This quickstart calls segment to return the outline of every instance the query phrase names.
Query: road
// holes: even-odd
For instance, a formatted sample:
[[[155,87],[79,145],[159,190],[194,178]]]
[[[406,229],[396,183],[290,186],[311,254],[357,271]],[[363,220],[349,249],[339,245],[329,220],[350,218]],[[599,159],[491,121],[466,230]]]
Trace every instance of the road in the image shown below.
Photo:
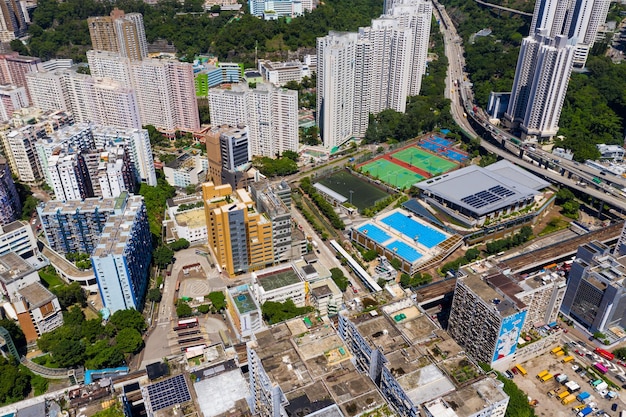
[[[467,76],[463,69],[465,65],[462,41],[444,7],[438,3],[434,1],[434,10],[444,24],[439,25],[444,38],[445,51],[449,64],[446,80],[445,98],[451,98],[451,114],[458,125],[468,134],[481,140],[481,147],[493,153],[543,177],[553,183],[563,184],[571,188],[587,194],[598,200],[603,201],[622,211],[626,211],[626,200],[612,187],[601,184],[598,188],[581,186],[576,178],[571,179],[562,175],[558,172],[539,167],[482,138],[473,128],[467,116],[463,102],[472,103],[471,86],[466,80]],[[557,168],[564,168],[591,182],[590,176],[596,176],[592,169],[576,162],[563,160],[553,165]],[[626,179],[608,175],[602,177],[603,181],[608,179],[619,185],[626,184]],[[489,124],[488,128],[499,135],[510,137],[511,135]],[[548,161],[554,158],[548,154],[536,149],[536,152],[541,153],[544,159]],[[454,85],[455,79],[460,84]]]

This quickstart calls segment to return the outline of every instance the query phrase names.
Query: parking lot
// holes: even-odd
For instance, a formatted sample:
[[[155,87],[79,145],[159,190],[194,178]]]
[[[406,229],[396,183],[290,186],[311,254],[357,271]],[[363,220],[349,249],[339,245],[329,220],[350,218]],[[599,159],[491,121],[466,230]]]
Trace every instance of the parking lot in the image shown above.
[[[582,406],[581,401],[575,400],[564,406],[556,394],[551,397],[546,394],[552,390],[558,390],[565,391],[566,387],[560,383],[556,381],[555,377],[561,374],[567,375],[567,381],[575,381],[580,387],[573,395],[577,395],[584,391],[588,392],[591,396],[586,402],[591,405],[594,411],[588,416],[605,416],[618,417],[620,411],[626,409],[625,404],[620,396],[621,391],[617,391],[617,397],[613,399],[602,398],[599,392],[595,391],[589,381],[592,376],[586,372],[582,373],[580,369],[576,372],[573,367],[585,368],[589,365],[582,361],[580,356],[574,354],[574,348],[570,352],[575,359],[567,363],[562,363],[562,359],[568,355],[557,356],[547,353],[522,364],[528,373],[525,377],[519,374],[514,376],[514,382],[533,400],[538,400],[534,412],[539,416],[570,417],[576,415],[575,407]],[[544,370],[548,371],[554,377],[543,382],[536,376]],[[617,404],[617,410],[612,412],[612,404]]]

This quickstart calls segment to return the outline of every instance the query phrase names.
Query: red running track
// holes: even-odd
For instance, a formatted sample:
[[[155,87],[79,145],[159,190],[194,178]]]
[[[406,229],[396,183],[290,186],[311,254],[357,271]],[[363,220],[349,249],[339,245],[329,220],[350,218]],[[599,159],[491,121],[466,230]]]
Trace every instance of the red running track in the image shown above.
[[[420,175],[425,178],[431,178],[432,174],[426,171],[411,165],[410,164],[400,160],[401,159],[392,158],[391,155],[384,155],[383,158],[384,159],[391,162],[404,168],[412,171]]]

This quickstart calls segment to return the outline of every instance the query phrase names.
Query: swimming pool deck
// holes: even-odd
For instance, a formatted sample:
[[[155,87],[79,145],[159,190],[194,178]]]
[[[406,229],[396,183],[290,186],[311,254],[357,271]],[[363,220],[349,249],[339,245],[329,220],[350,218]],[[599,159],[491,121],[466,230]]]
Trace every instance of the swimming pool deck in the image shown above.
[[[431,225],[430,225],[403,209],[399,208],[378,216],[354,228],[358,232],[378,245],[392,252],[399,257],[412,264],[426,262],[444,251],[438,246],[453,236]]]

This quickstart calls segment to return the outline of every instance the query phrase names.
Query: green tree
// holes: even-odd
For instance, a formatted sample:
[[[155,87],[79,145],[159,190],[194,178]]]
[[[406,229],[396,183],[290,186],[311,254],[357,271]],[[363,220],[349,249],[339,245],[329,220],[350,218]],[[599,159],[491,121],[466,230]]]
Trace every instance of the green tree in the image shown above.
[[[169,245],[170,248],[174,251],[178,251],[180,250],[189,248],[190,244],[190,242],[184,238],[180,238]]]
[[[31,391],[30,376],[27,372],[20,369],[18,360],[13,358],[8,360],[0,355],[0,404],[7,404],[22,400]]]
[[[68,310],[63,313],[64,323],[69,326],[81,326],[85,320],[85,316],[81,308],[75,305]]]
[[[283,152],[282,155],[283,158],[287,158],[295,162],[297,162],[299,158],[299,157],[298,153],[290,150],[287,150]]]
[[[26,346],[26,341],[25,336],[21,328],[13,321],[9,319],[0,319],[0,327],[4,327],[10,335],[16,348],[21,352],[25,350]],[[0,403],[2,402],[0,399]]]
[[[122,353],[131,354],[139,352],[143,346],[143,340],[141,335],[136,329],[132,328],[126,328],[119,331],[115,338],[116,345]]]
[[[364,261],[368,262],[372,261],[377,258],[378,254],[375,249],[369,249],[371,250],[367,250],[362,256]]]
[[[103,336],[104,327],[102,325],[102,318],[95,318],[88,320],[84,321],[81,326],[81,335],[87,342],[92,343]]]
[[[292,299],[287,299],[284,303],[267,301],[262,306],[262,313],[264,318],[268,323],[273,324],[281,322],[307,313],[312,311],[313,307],[296,307]]]
[[[215,291],[208,294],[208,297],[213,307],[216,311],[221,311],[225,309],[226,307],[226,300],[224,295],[223,292],[219,291]]]
[[[128,328],[132,328],[136,330],[141,333],[148,327],[142,315],[139,311],[132,309],[127,309],[125,310],[118,310],[110,317],[109,322],[118,332],[123,329]]]
[[[188,317],[192,315],[193,311],[191,307],[185,302],[183,300],[179,300],[177,304],[176,311],[177,316],[180,318]]]
[[[162,297],[162,294],[159,288],[153,288],[148,291],[146,299],[149,301],[157,303],[161,301]]]
[[[206,314],[211,310],[211,306],[207,304],[203,304],[203,305],[198,306],[197,311],[202,314]]]
[[[345,292],[348,286],[349,282],[348,278],[346,278],[342,270],[338,268],[335,267],[330,269],[331,275],[331,277],[335,283],[342,292]]]
[[[61,367],[72,367],[80,365],[84,363],[85,355],[85,346],[81,340],[66,338],[64,338],[57,341],[53,346],[51,352],[55,362]]]
[[[153,252],[153,257],[155,264],[162,268],[164,268],[173,261],[174,253],[170,248],[166,246],[158,246]]]
[[[75,281],[68,285],[56,286],[50,289],[57,297],[62,308],[65,309],[73,305],[78,304],[83,307],[86,307],[87,303],[87,296],[84,290],[79,283]]]

